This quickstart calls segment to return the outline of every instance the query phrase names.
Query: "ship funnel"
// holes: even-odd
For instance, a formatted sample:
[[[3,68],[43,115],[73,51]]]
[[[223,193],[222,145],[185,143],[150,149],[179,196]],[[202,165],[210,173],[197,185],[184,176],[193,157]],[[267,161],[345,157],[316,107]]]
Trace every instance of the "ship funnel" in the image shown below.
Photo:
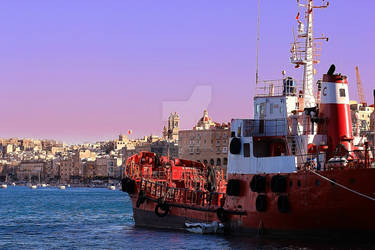
[[[329,69],[327,73],[327,75],[333,75],[335,71],[335,66],[336,65],[332,64]]]
[[[334,156],[337,149],[344,146],[347,151],[352,151],[352,126],[349,102],[348,82],[346,76],[339,74],[334,74],[335,68],[333,64],[328,71],[327,74],[323,75],[323,79],[321,85],[321,97],[319,113],[319,119],[324,122],[319,124],[319,134],[327,134],[327,143],[329,148],[327,153],[329,159]]]

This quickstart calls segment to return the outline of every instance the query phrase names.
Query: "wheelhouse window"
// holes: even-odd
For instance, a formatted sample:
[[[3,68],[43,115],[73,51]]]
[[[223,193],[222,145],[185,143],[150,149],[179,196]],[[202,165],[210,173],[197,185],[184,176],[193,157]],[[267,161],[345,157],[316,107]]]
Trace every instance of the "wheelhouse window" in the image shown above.
[[[254,157],[259,157],[257,158],[266,157],[272,157],[283,156],[288,155],[288,153],[285,140],[282,138],[274,138],[260,137],[254,137],[253,144],[253,153]],[[244,146],[245,147],[245,143]],[[244,149],[245,152],[245,148]]]

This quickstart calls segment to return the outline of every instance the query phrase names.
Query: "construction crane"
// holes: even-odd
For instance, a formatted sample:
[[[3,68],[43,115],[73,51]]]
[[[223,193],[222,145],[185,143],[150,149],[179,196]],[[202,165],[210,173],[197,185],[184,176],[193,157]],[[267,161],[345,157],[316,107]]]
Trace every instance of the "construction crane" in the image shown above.
[[[359,99],[361,104],[363,104],[363,106],[367,106],[367,103],[366,103],[363,91],[362,84],[360,77],[358,66],[355,67],[356,71],[356,74],[357,84]]]

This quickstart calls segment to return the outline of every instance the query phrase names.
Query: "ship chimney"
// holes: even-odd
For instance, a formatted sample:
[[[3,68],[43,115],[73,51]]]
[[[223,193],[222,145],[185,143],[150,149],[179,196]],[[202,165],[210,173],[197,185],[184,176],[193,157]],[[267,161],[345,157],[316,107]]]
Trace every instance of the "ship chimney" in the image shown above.
[[[332,65],[327,73],[323,75],[323,79],[321,85],[321,97],[319,115],[320,120],[324,122],[319,123],[319,133],[327,135],[328,150],[327,153],[328,159],[332,157],[337,147],[343,145],[347,150],[352,151],[352,126],[349,102],[348,84],[347,77],[343,75],[334,73],[335,69],[335,65]]]

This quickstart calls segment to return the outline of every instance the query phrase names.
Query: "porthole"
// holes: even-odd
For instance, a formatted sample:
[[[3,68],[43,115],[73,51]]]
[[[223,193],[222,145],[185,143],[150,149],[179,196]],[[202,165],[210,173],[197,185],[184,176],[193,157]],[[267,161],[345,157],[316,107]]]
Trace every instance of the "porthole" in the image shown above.
[[[290,188],[291,187],[293,186],[293,182],[291,180],[289,183]]]
[[[300,187],[301,187],[301,181],[299,179],[297,182],[297,186]]]

